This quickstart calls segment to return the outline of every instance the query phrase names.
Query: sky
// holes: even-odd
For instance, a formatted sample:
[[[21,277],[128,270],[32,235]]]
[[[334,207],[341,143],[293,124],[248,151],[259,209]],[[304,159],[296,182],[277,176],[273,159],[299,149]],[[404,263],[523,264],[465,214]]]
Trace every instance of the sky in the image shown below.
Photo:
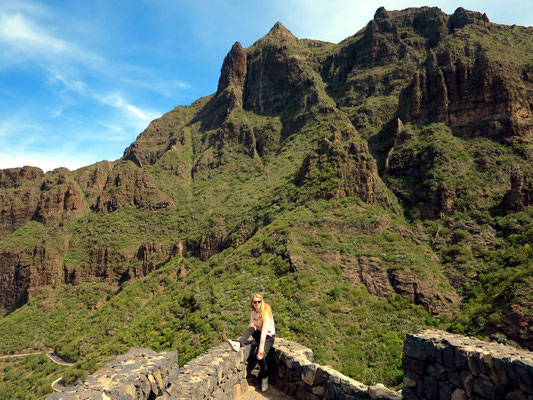
[[[0,0],[0,169],[30,165],[39,167],[45,171],[64,166],[72,170],[103,160],[114,160],[121,157],[125,148],[155,119],[179,105],[188,105],[198,98],[215,92],[223,59],[236,40],[246,48],[266,34],[277,21],[281,21],[296,37],[338,42],[360,30],[373,16],[376,9],[383,5],[388,11],[422,6],[437,6],[450,15],[458,6],[486,13],[493,23],[533,26],[533,2],[521,0],[448,0],[434,1],[402,0],[168,0],[33,0]]]

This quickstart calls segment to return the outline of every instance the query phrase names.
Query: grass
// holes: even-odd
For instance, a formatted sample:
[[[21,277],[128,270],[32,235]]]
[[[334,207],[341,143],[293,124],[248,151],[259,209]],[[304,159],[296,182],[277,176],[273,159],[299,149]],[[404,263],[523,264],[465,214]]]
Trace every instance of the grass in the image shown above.
[[[93,210],[44,225],[31,220],[1,237],[0,249],[8,261],[15,254],[30,256],[39,245],[61,260],[55,264],[56,284],[31,293],[29,302],[13,312],[2,311],[0,322],[0,351],[7,353],[36,348],[53,348],[63,358],[77,362],[74,367],[52,367],[40,356],[0,363],[0,392],[15,398],[42,398],[50,391],[49,384],[61,374],[71,383],[99,368],[105,361],[137,345],[160,351],[178,349],[181,365],[227,337],[238,336],[246,326],[249,295],[265,290],[265,299],[272,305],[279,335],[313,348],[317,362],[325,363],[366,384],[381,382],[396,388],[401,387],[401,356],[404,334],[432,326],[487,337],[496,331],[504,341],[502,320],[508,306],[530,298],[533,236],[533,207],[506,214],[504,199],[509,190],[512,168],[531,176],[530,144],[506,145],[483,137],[459,138],[455,128],[441,124],[404,126],[405,141],[383,128],[395,116],[401,90],[408,84],[419,60],[428,57],[427,38],[409,27],[393,12],[397,35],[381,31],[375,43],[406,48],[397,63],[349,64],[359,60],[364,30],[337,45],[266,37],[246,50],[250,65],[272,58],[287,61],[294,76],[275,71],[262,77],[277,82],[283,108],[267,102],[266,113],[254,103],[232,104],[226,111],[213,95],[170,111],[141,134],[128,154],[142,164],[142,171],[131,162],[99,163],[70,174],[86,192],[86,200]],[[532,64],[530,32],[526,28],[469,26],[448,37],[433,50],[440,56],[448,51],[472,65],[476,47],[485,51],[496,71],[503,72],[512,97],[530,92],[523,72]],[[458,293],[464,299],[455,316],[434,317],[425,308],[398,294],[376,297],[363,285],[346,279],[346,269],[356,269],[363,257],[375,259],[387,275],[403,272],[427,286],[428,291],[452,298]],[[106,196],[136,194],[115,212],[95,212],[99,188],[89,185],[92,176],[101,177],[103,186],[111,172],[136,172],[127,192],[107,188]],[[332,195],[339,188],[350,188],[357,177],[379,192],[377,204],[368,204],[356,196],[339,199]],[[333,143],[332,155],[309,169],[302,183],[296,179],[307,156],[317,151],[324,138]],[[367,141],[378,155],[383,177],[369,173]],[[171,199],[167,208],[152,209],[153,199]],[[76,286],[62,283],[62,271],[74,274]],[[184,247],[183,257],[171,255],[178,243]],[[228,111],[223,129],[214,122]],[[348,154],[347,145],[354,145],[357,154]],[[148,199],[139,188],[148,184]],[[15,189],[6,189],[5,196],[14,196]],[[349,162],[355,169],[343,175]]]

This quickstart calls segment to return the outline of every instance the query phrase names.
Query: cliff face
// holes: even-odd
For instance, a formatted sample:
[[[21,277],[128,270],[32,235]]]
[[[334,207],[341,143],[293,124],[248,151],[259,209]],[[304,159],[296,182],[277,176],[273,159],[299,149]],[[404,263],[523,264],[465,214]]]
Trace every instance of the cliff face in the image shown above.
[[[300,228],[312,236],[330,232],[320,251],[291,226],[272,233],[286,240],[299,240],[299,245],[264,246],[267,253],[289,263],[295,276],[322,265],[335,265],[353,286],[364,286],[374,296],[391,299],[397,293],[436,315],[447,314],[461,306],[461,298],[471,296],[479,278],[495,268],[486,251],[496,251],[485,237],[475,246],[453,236],[438,236],[456,218],[487,219],[497,248],[530,244],[527,228],[520,231],[518,239],[499,228],[499,217],[519,212],[523,227],[533,201],[532,176],[533,102],[533,61],[523,54],[532,54],[531,29],[491,24],[486,15],[460,8],[451,16],[436,8],[425,7],[400,11],[377,10],[374,17],[362,30],[338,44],[298,39],[280,23],[247,49],[237,41],[224,59],[216,92],[186,107],[180,106],[153,121],[125,151],[121,160],[105,161],[73,171],[60,169],[46,173],[33,167],[0,170],[0,305],[9,310],[19,307],[42,288],[56,283],[81,284],[95,280],[119,283],[149,274],[175,257],[194,257],[203,262],[240,248],[276,222],[284,213],[331,204],[350,204],[350,211],[370,226],[347,226],[331,208],[316,224]],[[504,307],[493,294],[485,313],[506,315],[491,325],[522,341],[523,332],[509,328],[513,320],[526,327],[528,318],[516,296]],[[468,220],[457,237],[478,234],[482,228]],[[467,264],[471,271],[458,288],[449,284]],[[350,248],[338,236],[352,237],[362,248]],[[247,256],[262,260],[262,250],[255,248]],[[518,268],[530,268],[517,260]]]

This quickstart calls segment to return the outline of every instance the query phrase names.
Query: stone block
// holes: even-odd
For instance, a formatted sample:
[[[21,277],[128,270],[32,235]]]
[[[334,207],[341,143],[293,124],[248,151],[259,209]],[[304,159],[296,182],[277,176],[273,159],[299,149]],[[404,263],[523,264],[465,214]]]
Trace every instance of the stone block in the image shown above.
[[[404,387],[416,387],[417,382],[421,379],[416,373],[408,370],[405,370],[403,375],[403,379]]]
[[[315,376],[313,383],[313,385],[321,385],[327,380],[329,376],[328,374],[322,367],[318,366],[316,371]]]
[[[300,400],[310,400],[312,396],[312,393],[308,392],[304,387],[299,387],[294,396],[295,399]]]
[[[451,396],[451,400],[467,400],[467,396],[465,391],[461,389],[455,389],[452,394]]]
[[[481,374],[480,368],[478,362],[474,356],[475,352],[470,358],[469,356],[467,363],[468,363],[468,367],[472,374],[472,375],[476,376],[480,376]]]
[[[425,376],[423,380],[424,395],[429,399],[437,399],[438,391],[438,383],[436,379],[434,377],[430,376]]]
[[[533,372],[533,362],[532,365],[528,365],[525,361],[518,359],[517,359],[512,362],[512,367],[513,365],[514,369],[520,377],[521,382],[522,382],[526,384],[530,384],[531,382],[531,377],[530,372]]]
[[[387,388],[381,384],[376,384],[378,385],[368,387],[368,396],[373,400],[400,400],[403,398],[399,392],[395,392]]]
[[[499,383],[504,384],[502,385],[507,386],[509,383],[509,378],[508,378],[506,370],[507,364],[503,362],[500,358],[494,358],[493,361],[493,367],[497,377]],[[490,378],[493,379],[493,377]]]
[[[518,389],[516,389],[506,394],[505,397],[506,400],[528,400],[527,397],[528,396]]]
[[[528,394],[529,395],[533,395],[533,388],[531,385],[533,382],[530,382],[529,385],[521,382],[520,381],[519,385],[518,385],[521,391]]]
[[[469,353],[465,350],[460,348],[456,348],[455,353],[455,366],[456,370],[461,369],[467,366],[468,366]]]
[[[288,382],[287,385],[286,394],[290,396],[293,396],[296,392],[298,390],[298,386],[294,383],[292,382]]]
[[[462,387],[461,381],[461,377],[458,372],[448,372],[446,375],[446,379],[448,383],[453,388],[458,388]]]
[[[306,383],[307,385],[312,386],[314,383],[317,371],[317,366],[314,364],[308,364],[306,365],[301,367],[301,377],[302,381]]]
[[[484,379],[476,378],[474,381],[473,392],[481,396],[486,399],[492,400],[496,399],[496,393],[493,385],[491,381]]]
[[[418,400],[421,399],[417,396],[416,392],[417,391],[412,388],[408,388],[404,387],[402,390],[402,396],[404,400]]]
[[[312,389],[312,393],[319,396],[323,396],[325,393],[325,389],[323,385],[318,385],[320,386],[314,386]]]
[[[425,366],[424,362],[420,361],[420,360],[408,357],[404,355],[402,359],[402,366],[403,370],[409,370],[414,372],[422,376],[425,372]]]
[[[453,391],[451,387],[447,384],[444,382],[438,382],[438,387],[439,399],[442,400],[450,400]]]
[[[446,371],[444,367],[440,364],[436,362],[434,362],[427,367],[427,373],[437,379],[442,381],[446,379]]]
[[[406,339],[404,343],[404,354],[411,358],[413,358],[422,361],[431,361],[435,359],[436,351],[434,344],[430,340],[417,338],[411,335],[407,335]]]
[[[456,367],[455,348],[450,345],[449,345],[442,350],[442,359],[444,367],[449,371],[456,371]]]

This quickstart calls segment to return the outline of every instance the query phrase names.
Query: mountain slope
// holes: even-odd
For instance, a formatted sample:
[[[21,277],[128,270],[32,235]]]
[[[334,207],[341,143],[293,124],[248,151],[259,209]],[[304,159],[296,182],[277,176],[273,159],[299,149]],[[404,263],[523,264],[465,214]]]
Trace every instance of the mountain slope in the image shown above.
[[[60,169],[45,174],[33,167],[0,170],[0,304],[5,310],[0,325],[3,352],[47,345],[78,364],[66,374],[71,380],[95,368],[101,355],[117,354],[136,344],[158,349],[179,348],[182,363],[218,341],[222,331],[235,336],[241,330],[248,296],[262,289],[273,306],[281,335],[301,341],[315,350],[318,358],[361,380],[398,385],[402,334],[436,324],[452,330],[507,338],[529,348],[532,344],[531,296],[533,203],[532,171],[533,103],[533,33],[530,28],[491,24],[485,15],[459,8],[452,16],[428,7],[395,12],[380,8],[365,28],[338,44],[299,39],[278,22],[267,35],[245,50],[237,41],[223,61],[217,92],[188,106],[179,106],[151,123],[125,151],[122,160],[98,163],[75,171]],[[61,326],[68,314],[72,324]]]

